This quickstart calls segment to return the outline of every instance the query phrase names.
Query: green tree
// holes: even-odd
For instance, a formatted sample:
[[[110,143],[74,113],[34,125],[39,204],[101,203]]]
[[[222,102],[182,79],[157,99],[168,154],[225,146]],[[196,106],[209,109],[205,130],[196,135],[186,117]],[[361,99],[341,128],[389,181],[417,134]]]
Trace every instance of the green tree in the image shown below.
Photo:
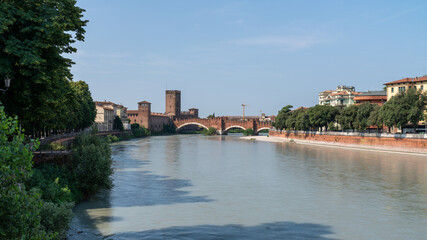
[[[380,116],[380,111],[381,107],[377,105],[374,105],[374,107],[368,119],[367,125],[370,126],[376,126],[378,131],[382,128],[383,122],[383,121]]]
[[[91,126],[95,120],[96,114],[96,107],[91,95],[88,84],[82,80],[77,82],[70,82],[74,94],[77,100],[78,99],[75,112],[79,112],[78,113],[77,121],[72,128],[83,129]]]
[[[34,141],[26,143],[25,138],[18,126],[17,117],[13,118],[6,116],[3,106],[0,106],[0,202],[0,239],[49,239],[53,236],[48,236],[44,230],[40,222],[40,213],[42,205],[39,192],[35,190],[27,191],[25,187],[25,182],[31,177],[32,171],[32,153],[34,149],[38,147],[38,143]]]
[[[81,19],[84,10],[76,6],[76,0],[3,0],[0,5],[0,79],[9,76],[12,80],[11,86],[6,95],[1,95],[0,99],[4,104],[9,115],[18,115],[27,130],[39,130],[47,127],[52,129],[64,127],[63,117],[64,104],[71,91],[70,81],[73,77],[69,70],[73,62],[64,55],[76,52],[76,48],[71,45],[77,41],[83,41],[87,21]]]
[[[215,113],[212,114],[207,116],[208,119],[215,118]]]
[[[124,131],[124,127],[121,119],[119,116],[115,116],[113,124],[113,129],[119,130],[120,131]]]
[[[356,118],[357,118],[358,108],[356,105],[352,105],[347,107],[342,108],[339,114],[338,116],[337,114],[337,121],[340,125],[342,130],[348,129],[352,129],[352,130],[356,129],[357,125]]]
[[[75,176],[76,183],[78,190],[82,193],[83,197],[87,197],[97,192],[101,188],[112,188],[112,183],[111,176],[113,172],[112,166],[111,151],[110,145],[106,139],[102,139],[95,135],[85,133],[80,135],[74,140],[73,146],[73,159],[72,163]]]
[[[244,130],[243,134],[246,136],[253,136],[255,134],[253,129],[251,128],[247,128],[249,129]]]
[[[295,129],[298,130],[305,131],[310,130],[310,121],[307,109],[299,109],[301,110],[297,110],[296,122]]]
[[[381,107],[379,114],[385,125],[390,128],[394,126],[399,127],[409,124],[416,125],[420,121],[425,118],[424,113],[426,109],[427,101],[427,95],[413,89],[408,89],[407,91],[399,93],[399,94],[394,96]]]
[[[374,110],[376,105],[369,103],[365,103],[358,106],[357,107],[357,113],[355,125],[358,130],[365,130],[371,124],[368,124],[368,121],[371,114]]]
[[[288,126],[286,126],[286,121],[291,111],[290,109],[294,107],[291,105],[287,105],[284,107],[279,111],[274,124],[274,128],[275,126],[277,130],[278,128],[279,130],[284,129]]]
[[[310,126],[316,129],[322,128],[324,127],[326,131],[330,122],[334,122],[337,115],[338,115],[339,111],[336,107],[331,106],[327,105],[317,105],[313,107],[312,107],[308,110],[308,114],[310,123]]]

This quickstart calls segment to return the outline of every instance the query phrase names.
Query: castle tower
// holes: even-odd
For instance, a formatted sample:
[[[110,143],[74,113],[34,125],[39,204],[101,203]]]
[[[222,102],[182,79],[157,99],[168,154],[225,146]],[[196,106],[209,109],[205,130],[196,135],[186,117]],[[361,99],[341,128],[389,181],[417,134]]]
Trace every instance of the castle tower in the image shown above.
[[[181,91],[177,90],[166,90],[166,94],[165,113],[166,115],[171,116],[180,117],[181,109]]]
[[[198,118],[198,111],[200,111],[196,108],[190,108],[189,111],[193,118]]]
[[[146,101],[140,101],[142,102],[138,102],[138,109],[139,121],[138,123],[142,126],[149,129],[150,127],[150,123],[151,107],[151,103]]]

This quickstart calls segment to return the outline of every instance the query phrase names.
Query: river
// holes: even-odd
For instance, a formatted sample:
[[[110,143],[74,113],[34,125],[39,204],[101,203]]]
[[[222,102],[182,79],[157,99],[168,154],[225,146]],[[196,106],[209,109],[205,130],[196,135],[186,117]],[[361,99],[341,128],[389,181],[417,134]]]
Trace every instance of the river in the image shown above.
[[[74,210],[75,216],[71,224],[70,239],[358,239],[427,239],[427,161],[426,157],[401,154],[384,153],[285,143],[275,143],[241,140],[237,135],[225,136],[181,135],[157,136],[121,142],[112,145],[115,172],[113,176],[115,187],[109,191],[103,191],[91,200],[78,204]]]

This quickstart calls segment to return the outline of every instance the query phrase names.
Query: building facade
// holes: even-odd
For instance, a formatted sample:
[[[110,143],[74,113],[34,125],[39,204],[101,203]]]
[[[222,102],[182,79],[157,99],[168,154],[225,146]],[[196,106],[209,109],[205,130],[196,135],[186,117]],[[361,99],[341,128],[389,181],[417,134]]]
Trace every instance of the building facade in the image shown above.
[[[343,106],[348,106],[354,104],[354,97],[360,94],[361,93],[356,92],[354,86],[350,86],[340,85],[338,86],[337,86],[336,90],[327,90],[319,93],[319,105]]]
[[[178,119],[183,119],[198,118],[198,108],[192,108],[187,111],[181,111],[181,91],[177,90],[166,90],[165,113],[155,113],[151,112],[151,103],[146,101],[142,101],[138,103],[138,110],[128,110],[127,114],[131,124],[136,123],[150,130],[155,132],[162,131],[164,126],[167,125],[173,124],[173,120]]]
[[[409,78],[405,78],[398,80],[390,82],[383,84],[386,86],[387,96],[387,100],[401,92],[403,92],[409,89],[413,88],[417,90],[421,90],[423,92],[427,91],[427,76],[422,76],[424,77]]]
[[[96,101],[95,103],[96,107],[97,115],[96,113],[95,123],[98,127],[99,132],[100,131],[111,131],[113,130],[113,126],[114,120],[116,116],[119,116],[122,121],[125,130],[130,129],[130,126],[127,114],[127,108],[120,104],[116,104],[112,102],[106,101]]]

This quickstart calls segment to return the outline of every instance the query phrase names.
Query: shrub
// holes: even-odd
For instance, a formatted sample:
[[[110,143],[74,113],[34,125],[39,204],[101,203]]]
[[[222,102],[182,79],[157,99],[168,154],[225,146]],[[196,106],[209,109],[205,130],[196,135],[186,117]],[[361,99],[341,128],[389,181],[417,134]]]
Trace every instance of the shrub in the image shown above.
[[[205,134],[206,135],[216,135],[217,133],[217,129],[213,127],[210,127]]]
[[[18,126],[17,118],[12,118],[5,115],[2,105],[0,107],[0,204],[0,239],[52,239],[43,229],[40,223],[40,212],[41,206],[40,193],[35,189],[27,191],[24,184],[29,178],[32,172],[32,148],[38,148],[38,142],[25,143],[25,138]]]
[[[132,129],[132,132],[135,137],[143,137],[148,136],[150,135],[150,131],[144,127],[143,126],[139,128]]]
[[[134,129],[139,129],[140,127],[141,126],[137,123],[132,123],[131,126],[132,131]]]
[[[253,136],[254,134],[254,130],[251,128],[249,128],[247,129],[242,133],[246,136]]]
[[[73,215],[72,209],[74,205],[73,203],[60,203],[60,204],[49,202],[43,202],[40,213],[41,219],[41,223],[47,233],[58,238],[63,239],[65,236],[68,229],[68,226],[72,219]]]
[[[58,142],[54,142],[50,144],[51,149],[55,151],[61,151],[66,150],[66,147],[60,143]]]
[[[119,140],[119,138],[117,136],[113,135],[108,135],[107,138],[108,142],[112,143],[113,142],[118,142]]]
[[[112,188],[112,183],[111,176],[113,172],[111,156],[111,149],[108,142],[104,139],[102,139],[94,135],[82,134],[75,138],[74,142],[72,163],[77,189],[82,193],[85,198],[97,192],[101,188]]]

